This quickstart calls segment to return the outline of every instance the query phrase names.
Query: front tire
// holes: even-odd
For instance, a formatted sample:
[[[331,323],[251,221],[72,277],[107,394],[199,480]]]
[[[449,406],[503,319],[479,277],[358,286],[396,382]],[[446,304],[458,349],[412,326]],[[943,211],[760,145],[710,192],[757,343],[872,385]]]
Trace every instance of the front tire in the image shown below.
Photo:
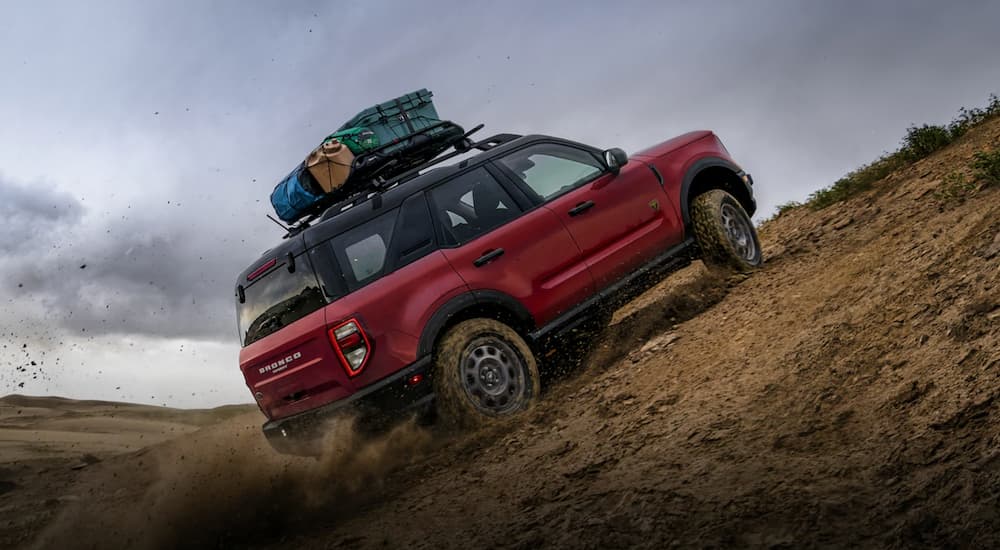
[[[691,210],[695,236],[702,252],[702,258],[707,263],[747,272],[759,267],[763,261],[758,237],[752,222],[740,203],[731,195],[721,189],[714,189],[695,197]]]
[[[439,418],[446,424],[464,427],[472,427],[493,420],[518,414],[529,409],[540,395],[540,377],[536,361],[528,345],[520,335],[507,325],[491,319],[478,318],[461,322],[450,329],[441,340],[435,359],[434,380]]]

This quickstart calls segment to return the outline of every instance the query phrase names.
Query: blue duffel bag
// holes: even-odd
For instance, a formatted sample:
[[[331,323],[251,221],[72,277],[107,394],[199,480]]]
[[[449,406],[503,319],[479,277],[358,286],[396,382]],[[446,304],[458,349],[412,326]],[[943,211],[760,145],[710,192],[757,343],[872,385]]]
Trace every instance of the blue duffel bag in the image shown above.
[[[275,186],[270,197],[271,203],[279,218],[286,223],[292,223],[303,217],[315,205],[322,200],[323,195],[315,191],[318,187],[312,176],[308,171],[303,162]]]

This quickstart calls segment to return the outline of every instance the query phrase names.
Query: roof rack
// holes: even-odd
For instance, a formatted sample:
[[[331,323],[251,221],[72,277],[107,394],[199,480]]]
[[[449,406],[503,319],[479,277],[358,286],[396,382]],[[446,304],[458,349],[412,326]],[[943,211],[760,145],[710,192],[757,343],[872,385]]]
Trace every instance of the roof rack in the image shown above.
[[[482,129],[485,124],[480,124],[463,134],[461,140],[455,143],[452,152],[438,156],[407,171],[382,181],[371,181],[365,189],[357,192],[315,213],[309,215],[293,225],[286,228],[287,232],[282,238],[287,239],[295,236],[310,227],[312,223],[318,219],[324,220],[334,216],[372,198],[379,200],[381,194],[388,190],[417,177],[422,171],[474,149],[484,152],[503,144],[522,137],[518,134],[504,133],[494,135],[474,143],[468,138],[472,134]]]

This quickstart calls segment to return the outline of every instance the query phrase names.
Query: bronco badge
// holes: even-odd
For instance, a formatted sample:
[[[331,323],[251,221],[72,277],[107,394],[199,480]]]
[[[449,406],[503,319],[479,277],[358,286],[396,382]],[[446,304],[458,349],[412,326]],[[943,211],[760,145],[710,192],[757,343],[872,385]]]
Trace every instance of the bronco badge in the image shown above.
[[[290,363],[302,357],[301,352],[295,352],[295,353],[263,367],[259,368],[259,374],[265,374],[269,372],[276,373],[286,369]]]

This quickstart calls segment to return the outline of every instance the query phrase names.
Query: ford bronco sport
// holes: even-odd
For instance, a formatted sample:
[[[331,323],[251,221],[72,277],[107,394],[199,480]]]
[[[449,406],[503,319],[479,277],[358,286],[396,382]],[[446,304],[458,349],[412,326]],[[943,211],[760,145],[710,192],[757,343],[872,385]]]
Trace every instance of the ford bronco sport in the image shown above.
[[[604,150],[550,136],[501,134],[469,145],[478,151],[453,165],[430,168],[444,157],[361,195],[330,207],[321,216],[290,231],[286,238],[239,275],[236,290],[239,328],[243,344],[239,360],[248,387],[268,420],[262,429],[273,446],[281,452],[302,452],[298,442],[316,435],[324,418],[346,409],[374,416],[434,408],[438,417],[462,425],[523,412],[539,397],[539,354],[554,337],[589,320],[605,318],[611,306],[641,293],[668,273],[697,259],[746,271],[761,264],[760,244],[750,218],[755,210],[751,177],[736,164],[718,138],[708,130],[685,134],[628,157],[621,149]]]

